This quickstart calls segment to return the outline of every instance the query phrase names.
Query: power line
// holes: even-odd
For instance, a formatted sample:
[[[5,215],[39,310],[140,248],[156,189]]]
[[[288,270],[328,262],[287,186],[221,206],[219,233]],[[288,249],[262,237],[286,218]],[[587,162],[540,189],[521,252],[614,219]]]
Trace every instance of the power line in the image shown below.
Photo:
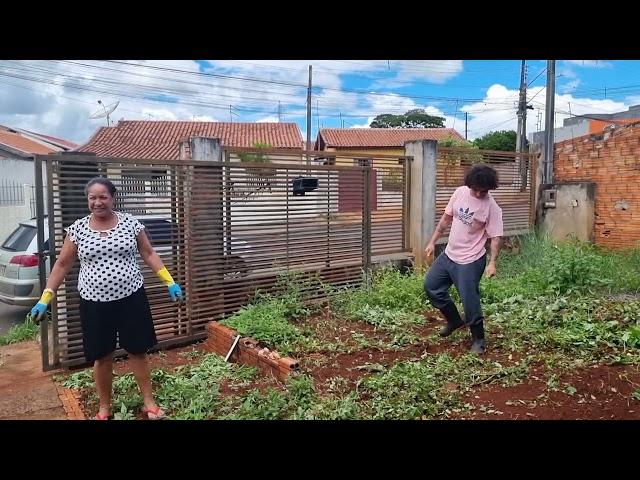
[[[78,85],[66,83],[63,86],[80,90],[111,94],[116,96],[133,98],[146,103],[153,102],[154,104],[161,103],[166,104],[165,101],[152,98],[142,97],[140,92],[136,92],[128,93],[121,90],[116,91],[105,88],[96,88],[96,85],[90,86]],[[179,104],[211,108],[219,110],[226,110],[229,104],[216,103],[201,101],[192,101],[181,99]],[[29,81],[61,86],[59,82],[53,81],[50,77],[46,78],[20,75],[0,72],[0,75],[4,75]],[[235,107],[238,111],[269,114],[270,110],[245,107]],[[363,118],[376,115],[380,112],[365,111],[360,113],[348,115],[342,113],[342,116],[348,116],[354,118]],[[339,117],[340,113],[333,114],[323,111],[321,115],[329,117]],[[109,81],[108,84],[120,86],[120,82]],[[396,110],[399,113],[404,113],[404,107],[400,110]],[[296,117],[295,110],[289,113]],[[176,93],[180,94],[185,93],[177,90]],[[483,111],[490,111],[493,109],[483,109]],[[388,112],[394,110],[387,108]],[[302,104],[298,107],[302,110]],[[302,115],[301,110],[298,115]],[[444,115],[449,115],[446,111]],[[496,107],[495,111],[500,110]],[[195,93],[190,91],[186,93]],[[470,110],[471,114],[475,112]]]
[[[528,87],[530,87],[535,81],[538,78],[546,71],[547,67],[544,67],[538,74],[527,86]]]
[[[260,79],[253,77],[243,77],[228,75],[209,73],[211,72],[194,72],[171,68],[140,64],[110,60],[109,62],[122,64],[137,67],[169,71],[177,73],[208,76],[262,83],[293,86],[300,88],[306,88],[306,85],[288,82],[281,82],[272,80]],[[322,90],[371,95],[417,99],[421,99],[456,102],[477,102],[485,100],[481,98],[460,98],[436,96],[427,96],[374,92],[358,89],[342,89],[326,87],[321,87]]]
[[[181,89],[169,88],[151,84],[141,85],[131,82],[125,82],[124,86],[131,86],[149,90],[149,89],[156,90],[160,89],[164,93],[169,92],[178,95],[188,95],[195,96],[199,99],[203,92]],[[261,103],[267,103],[272,105],[272,100],[262,98],[248,97],[237,95],[211,94],[207,94],[207,96],[218,97],[232,98],[237,101],[248,100],[255,100]],[[58,84],[57,82],[51,82],[50,79],[43,79],[40,77],[35,77],[31,76],[27,78],[21,76],[11,75],[20,78],[37,81],[43,81],[47,83]],[[118,81],[104,79],[102,80],[93,80],[92,82],[104,83],[108,85],[115,85],[120,86],[124,84]],[[38,70],[53,74],[58,72],[52,72],[52,71],[36,67],[32,67]],[[198,106],[209,106],[201,101],[196,103],[192,102],[190,104]],[[59,75],[78,81],[77,77],[64,74]],[[83,64],[89,67],[96,68],[106,68],[109,70],[114,70],[105,67]],[[336,106],[343,107],[345,103],[341,102],[332,104]],[[74,86],[67,84],[66,85],[73,88],[80,88],[79,84]],[[332,105],[330,101],[325,100],[324,102],[327,106]],[[120,70],[116,70],[119,73],[129,74],[133,72],[124,72]],[[501,103],[493,102],[482,102],[484,103],[495,104],[499,105]],[[208,104],[214,107],[219,107],[222,105],[216,104]],[[198,82],[190,82],[201,86],[203,85]],[[395,97],[403,97],[400,95],[391,94]],[[133,75],[140,75],[136,71]],[[174,80],[177,81],[186,82],[183,80]],[[116,93],[122,95],[122,91]],[[159,77],[150,76],[154,79]],[[298,108],[303,108],[301,104]],[[182,103],[188,103],[183,100]],[[326,98],[324,95],[320,97]],[[147,75],[144,77],[151,77]],[[87,89],[92,90],[92,88]]]
[[[376,81],[387,80],[395,84],[422,85],[439,88],[486,88],[486,85],[471,85],[452,83],[443,84],[438,82],[433,82],[421,81],[416,79],[412,80],[401,80],[396,77],[389,76],[389,73],[397,74],[401,73],[396,70],[383,69],[381,64],[380,75],[372,75],[378,71],[374,70],[368,72],[360,70],[329,68],[323,63],[317,66],[318,71],[340,72],[338,74],[344,74],[355,77],[364,78]],[[269,69],[271,72],[274,69],[298,72],[302,72],[302,68],[284,67],[286,66],[267,64],[258,64],[250,62],[237,61],[233,60],[234,64],[247,65],[257,66],[256,67]],[[465,73],[469,73],[465,69]],[[419,72],[424,74],[424,71]]]

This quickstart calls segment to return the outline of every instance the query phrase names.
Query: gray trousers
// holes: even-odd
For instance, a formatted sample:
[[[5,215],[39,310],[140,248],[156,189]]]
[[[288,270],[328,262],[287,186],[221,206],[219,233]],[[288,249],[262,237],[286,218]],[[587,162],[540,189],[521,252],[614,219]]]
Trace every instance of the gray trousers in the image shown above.
[[[458,264],[454,262],[443,252],[438,256],[425,277],[424,286],[426,294],[435,308],[441,309],[453,303],[448,291],[452,284],[454,284],[460,296],[464,308],[465,318],[465,324],[469,327],[482,324],[484,319],[481,308],[480,299],[479,284],[486,266],[486,254],[477,260],[469,264]]]

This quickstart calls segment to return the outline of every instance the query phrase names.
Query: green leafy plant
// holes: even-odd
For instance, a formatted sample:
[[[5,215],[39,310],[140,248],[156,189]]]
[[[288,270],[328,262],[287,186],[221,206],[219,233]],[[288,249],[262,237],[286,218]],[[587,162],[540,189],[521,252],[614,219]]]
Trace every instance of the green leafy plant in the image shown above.
[[[81,389],[91,387],[94,385],[93,374],[92,369],[84,369],[74,373],[61,383],[65,388]]]
[[[585,243],[575,242],[570,242],[559,246],[558,245],[556,254],[552,256],[547,277],[547,290],[550,292],[560,294],[570,291],[576,291],[601,287],[611,283],[611,280],[602,277],[598,268],[598,257],[594,249]]]
[[[262,142],[256,142],[251,146],[255,149],[259,149],[255,152],[245,152],[237,154],[241,163],[247,163],[262,164],[266,167],[257,168],[245,167],[248,174],[257,176],[262,179],[266,179],[267,182],[271,180],[275,175],[277,170],[274,168],[270,168],[266,166],[271,162],[269,155],[264,151],[273,147],[270,144]]]
[[[36,339],[39,332],[39,326],[28,314],[23,323],[18,324],[11,327],[7,334],[0,336],[0,345],[7,345]]]
[[[240,335],[252,337],[268,346],[269,348],[276,349],[282,353],[289,352],[297,340],[301,339],[302,333],[299,328],[289,322],[287,318],[289,308],[282,300],[273,298],[267,301],[246,306],[231,317],[220,322],[236,330]]]
[[[262,151],[252,152],[239,153],[238,156],[242,162],[257,163],[269,163],[270,159],[266,153]],[[253,142],[252,148],[256,149],[265,150],[272,148],[270,144],[262,142]]]
[[[281,354],[290,354],[296,347],[305,343],[306,335],[298,326],[293,323],[305,317],[311,312],[312,308],[306,305],[305,301],[309,291],[313,291],[315,286],[321,288],[317,280],[309,279],[303,279],[295,274],[283,274],[278,277],[273,293],[257,293],[255,301],[240,310],[231,317],[220,322],[236,330],[241,335],[250,336],[261,342],[270,348],[278,350]]]
[[[416,313],[431,309],[425,298],[423,284],[423,272],[414,272],[410,274],[404,274],[394,268],[386,268],[377,271],[372,274],[371,286],[365,286],[356,290],[346,290],[338,293],[332,301],[332,305],[337,312],[345,315],[350,318],[357,318],[364,307],[372,308],[376,307],[391,311],[406,313]]]

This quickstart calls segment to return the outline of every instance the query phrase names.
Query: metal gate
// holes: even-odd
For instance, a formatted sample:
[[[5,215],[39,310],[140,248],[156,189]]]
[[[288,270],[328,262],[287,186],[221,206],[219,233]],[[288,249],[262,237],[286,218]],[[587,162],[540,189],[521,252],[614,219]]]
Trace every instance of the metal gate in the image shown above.
[[[323,295],[318,282],[338,287],[359,284],[371,261],[370,166],[309,165],[283,160],[265,164],[235,161],[233,152],[227,151],[225,161],[122,159],[70,153],[36,156],[36,180],[38,187],[48,184],[46,195],[37,187],[38,241],[40,254],[41,286],[46,280],[44,257],[47,253],[52,266],[62,246],[66,228],[75,220],[88,214],[84,188],[88,180],[98,175],[108,177],[117,188],[116,210],[131,213],[143,223],[155,249],[186,294],[186,301],[180,306],[169,301],[166,288],[145,265],[141,264],[160,348],[194,341],[205,336],[205,326],[210,321],[225,318],[250,301],[256,291],[273,289],[282,274],[293,273],[306,280],[310,297]],[[79,267],[76,263],[52,302],[52,318],[42,326],[43,369],[49,369],[84,364],[77,286]],[[344,171],[348,171],[354,189],[341,195],[351,196],[350,203],[359,207],[346,218],[336,216],[339,201],[338,179]],[[317,179],[317,187],[301,195],[293,195],[292,182],[298,178]],[[49,252],[42,252],[46,238],[51,239]],[[42,163],[46,164],[46,182],[40,174]],[[45,217],[45,202],[49,215]]]

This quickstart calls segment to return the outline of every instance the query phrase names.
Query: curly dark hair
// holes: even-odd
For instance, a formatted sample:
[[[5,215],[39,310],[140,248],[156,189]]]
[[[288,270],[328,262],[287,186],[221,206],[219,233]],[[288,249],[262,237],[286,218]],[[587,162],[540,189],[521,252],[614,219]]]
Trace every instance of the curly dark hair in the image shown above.
[[[88,195],[88,191],[91,186],[98,184],[105,186],[109,192],[109,193],[113,198],[116,192],[116,188],[111,181],[104,177],[94,177],[87,183],[84,190],[85,196]]]
[[[498,188],[498,174],[495,169],[485,164],[476,164],[466,172],[464,179],[464,184],[468,187],[475,190],[494,190]]]

